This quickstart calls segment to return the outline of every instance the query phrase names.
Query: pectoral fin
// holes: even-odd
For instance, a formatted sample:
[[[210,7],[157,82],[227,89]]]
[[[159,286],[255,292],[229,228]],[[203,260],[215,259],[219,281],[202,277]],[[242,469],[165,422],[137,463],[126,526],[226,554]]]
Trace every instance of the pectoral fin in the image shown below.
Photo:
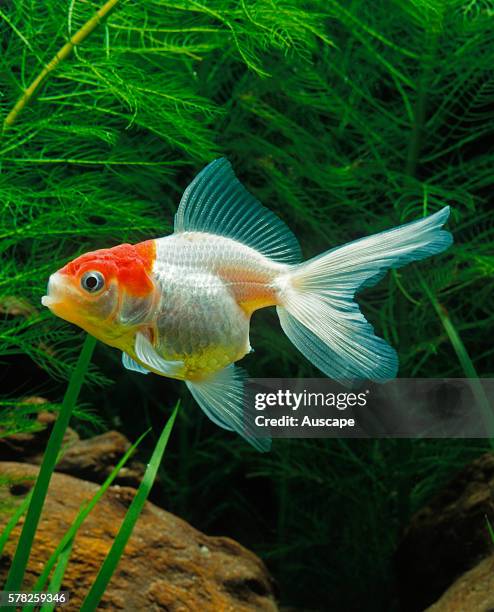
[[[205,381],[185,381],[194,398],[208,417],[216,424],[225,429],[236,432],[240,435],[259,451],[265,452],[271,449],[271,437],[255,437],[253,425],[243,419],[243,408],[244,386],[246,375],[245,371],[240,368],[231,365]]]
[[[171,377],[180,377],[183,371],[184,365],[184,361],[173,361],[164,359],[158,354],[149,340],[143,333],[139,332],[136,334],[135,347],[135,352],[138,359],[152,370],[164,376]]]
[[[151,372],[143,367],[130,357],[127,353],[123,352],[122,355],[122,363],[125,368],[129,370],[143,374],[148,374]]]

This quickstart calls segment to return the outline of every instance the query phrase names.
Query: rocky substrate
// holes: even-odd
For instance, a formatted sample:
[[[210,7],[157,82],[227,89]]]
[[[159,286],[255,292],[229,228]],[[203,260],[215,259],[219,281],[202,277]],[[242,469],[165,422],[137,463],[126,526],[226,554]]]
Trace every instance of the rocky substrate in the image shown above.
[[[131,445],[127,438],[118,431],[112,430],[88,439],[81,439],[76,431],[69,427],[66,431],[63,443],[64,453],[55,470],[102,484]],[[16,461],[39,465],[42,460],[51,431],[56,418],[56,414],[46,411],[41,411],[36,415],[39,428],[37,431],[0,437],[0,461]],[[121,470],[115,480],[116,484],[138,487],[144,473],[144,464],[131,458]],[[37,397],[31,397],[24,401],[40,405],[47,402],[44,398]]]
[[[492,612],[494,609],[494,554],[479,563],[472,569],[459,578],[444,594],[439,601],[427,609],[427,612]]]
[[[98,609],[102,610],[187,612],[197,610],[208,612],[273,612],[277,611],[273,581],[260,559],[235,541],[224,537],[208,537],[179,518],[147,502],[128,543],[122,558]],[[132,487],[111,486],[78,531],[62,588],[70,591],[71,603],[65,610],[78,610],[110,547],[136,491]],[[98,485],[78,478],[55,472],[52,478],[28,566],[25,587],[32,586],[48,558],[84,503],[91,498],[98,489]],[[38,471],[37,466],[24,463],[0,462],[0,475],[12,477],[16,484],[0,488],[0,503],[18,504],[28,492]],[[0,559],[0,583],[4,582],[12,560],[23,518],[11,535]],[[4,513],[0,515],[0,533],[8,517]]]
[[[494,527],[494,454],[486,453],[464,468],[429,504],[414,515],[397,551],[396,560],[400,605],[403,612],[421,612],[425,609],[435,612],[492,612],[494,608],[494,546],[488,530],[487,517]]]

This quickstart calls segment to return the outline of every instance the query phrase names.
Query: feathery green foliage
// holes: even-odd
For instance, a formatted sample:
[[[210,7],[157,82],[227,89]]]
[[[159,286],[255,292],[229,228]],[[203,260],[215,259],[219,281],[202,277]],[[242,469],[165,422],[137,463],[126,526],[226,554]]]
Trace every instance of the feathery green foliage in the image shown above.
[[[493,376],[494,268],[493,169],[494,49],[494,7],[489,0],[351,0],[240,0],[152,0],[142,4],[122,0],[110,16],[53,72],[0,141],[0,360],[8,373],[18,371],[19,363],[32,363],[33,388],[42,380],[57,402],[56,382],[70,373],[79,343],[77,329],[58,321],[38,305],[49,274],[72,257],[86,250],[168,233],[181,192],[195,173],[217,155],[229,156],[245,185],[294,229],[306,256],[451,205],[455,244],[445,255],[394,272],[358,299],[377,332],[398,349],[401,376],[448,377]],[[389,559],[400,530],[412,512],[458,467],[481,451],[484,443],[461,441],[277,441],[272,456],[257,457],[238,440],[207,423],[188,399],[179,419],[179,439],[168,451],[177,468],[162,475],[171,505],[200,527],[236,536],[268,557],[282,587],[282,600],[307,606],[360,608],[373,598],[377,609],[391,609]],[[0,6],[0,111],[5,118],[19,96],[61,46],[100,7],[96,2],[9,1]],[[114,350],[99,349],[88,379],[96,391],[83,398],[97,407],[106,421],[132,433],[152,424],[161,431],[163,399],[170,406],[181,389],[177,383],[123,373]],[[272,312],[261,312],[254,316],[251,343],[257,351],[244,360],[251,376],[319,376],[282,334]],[[99,388],[110,379],[119,385]]]

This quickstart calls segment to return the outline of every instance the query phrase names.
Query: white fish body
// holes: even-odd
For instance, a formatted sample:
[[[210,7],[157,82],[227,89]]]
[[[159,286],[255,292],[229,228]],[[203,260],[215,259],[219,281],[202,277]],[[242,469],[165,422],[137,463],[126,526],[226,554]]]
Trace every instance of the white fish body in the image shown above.
[[[153,275],[162,293],[162,303],[156,318],[157,336],[154,349],[165,359],[176,361],[182,360],[187,365],[181,377],[185,379],[202,379],[240,359],[251,350],[249,339],[250,314],[257,308],[277,303],[276,281],[280,274],[287,273],[290,266],[272,261],[255,250],[232,239],[201,232],[184,232],[156,240],[156,259],[153,269]]]
[[[221,427],[236,431],[261,451],[269,450],[269,438],[256,438],[251,425],[242,418],[245,372],[233,364],[250,351],[249,336],[250,315],[258,308],[276,305],[282,329],[306,358],[329,377],[344,382],[366,379],[383,381],[397,376],[398,360],[395,350],[375,335],[372,326],[366,321],[354,299],[356,293],[380,280],[387,270],[440,253],[452,243],[451,234],[441,228],[449,217],[449,207],[417,221],[337,247],[304,263],[296,238],[283,222],[248,193],[235,176],[228,160],[218,159],[202,170],[185,191],[175,218],[175,234],[136,245],[124,245],[83,255],[52,276],[43,303],[60,316],[79,325],[109,344],[122,348],[125,368],[144,373],[152,372],[184,380],[204,412]]]

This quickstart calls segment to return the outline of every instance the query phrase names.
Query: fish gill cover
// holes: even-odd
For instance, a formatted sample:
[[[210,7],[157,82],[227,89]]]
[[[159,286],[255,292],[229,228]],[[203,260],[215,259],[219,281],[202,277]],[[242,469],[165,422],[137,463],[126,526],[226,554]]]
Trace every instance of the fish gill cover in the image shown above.
[[[361,307],[380,335],[398,349],[401,377],[464,377],[493,375],[494,249],[493,193],[494,7],[491,1],[427,0],[383,2],[219,0],[208,2],[151,0],[145,3],[117,2],[112,13],[51,72],[0,138],[0,349],[2,397],[0,424],[6,432],[34,427],[29,415],[38,408],[22,399],[40,391],[52,401],[55,410],[80,348],[80,331],[51,317],[39,304],[50,273],[81,252],[169,233],[180,195],[195,173],[214,157],[230,158],[245,186],[294,229],[306,258],[329,248],[451,206],[452,249],[433,260],[394,272],[360,297]],[[379,610],[392,602],[389,558],[405,521],[455,469],[480,452],[480,442],[280,440],[269,457],[256,456],[240,442],[209,426],[195,409],[179,415],[180,439],[171,442],[165,488],[168,506],[201,528],[232,535],[264,555],[281,585],[282,600],[300,605],[357,609],[372,596]],[[3,118],[61,47],[100,8],[96,2],[6,1],[0,7],[0,107]],[[117,354],[99,346],[78,411],[81,432],[89,434],[97,428],[117,426],[132,437],[151,422],[158,430],[180,391],[173,381],[143,381],[122,371]],[[319,376],[282,334],[271,311],[256,315],[248,367],[252,376]]]

